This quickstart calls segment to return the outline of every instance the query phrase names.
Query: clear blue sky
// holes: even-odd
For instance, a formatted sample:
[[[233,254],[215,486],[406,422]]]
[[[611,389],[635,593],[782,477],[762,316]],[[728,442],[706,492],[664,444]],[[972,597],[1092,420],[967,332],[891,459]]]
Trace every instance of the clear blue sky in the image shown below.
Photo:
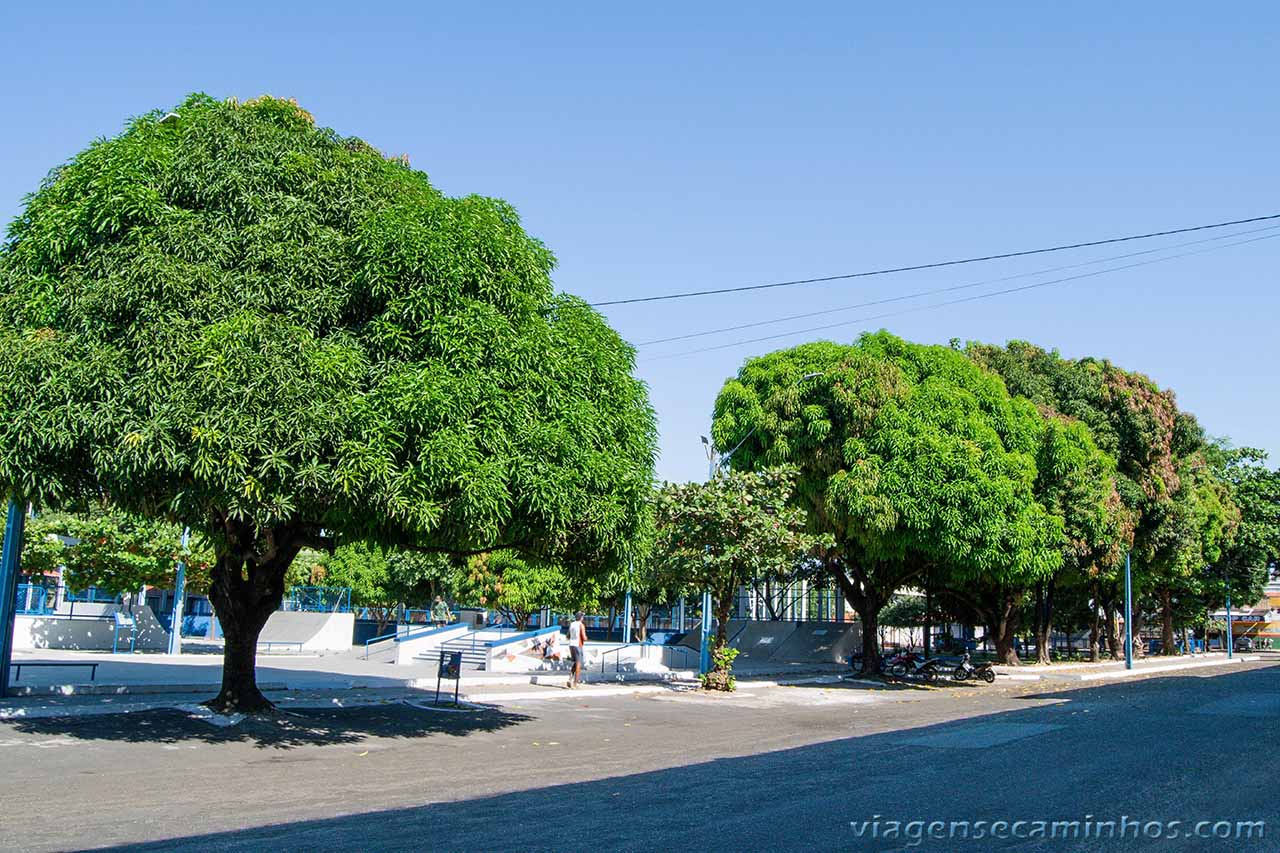
[[[364,138],[389,154],[405,153],[445,191],[506,197],[559,256],[558,286],[590,300],[815,276],[1280,212],[1280,117],[1274,94],[1280,75],[1280,7],[1270,3],[874,4],[634,4],[634,11],[601,11],[601,4],[241,3],[214,3],[14,3],[0,24],[8,131],[0,142],[0,215],[9,220],[46,171],[98,136],[117,133],[126,116],[177,103],[190,91],[245,98],[264,93],[295,97],[324,124]],[[1151,374],[1216,434],[1280,455],[1275,350],[1280,238],[988,300],[842,327],[821,334],[841,341],[880,325],[918,341],[1029,339],[1072,356],[1094,354]],[[1132,245],[1077,254],[652,306],[606,309],[617,330],[634,342],[1147,249]],[[662,421],[661,477],[686,480],[706,475],[701,446],[716,391],[748,356],[815,337],[807,334],[679,358],[654,358],[690,348],[865,316],[870,309],[691,342],[641,348],[639,369]]]

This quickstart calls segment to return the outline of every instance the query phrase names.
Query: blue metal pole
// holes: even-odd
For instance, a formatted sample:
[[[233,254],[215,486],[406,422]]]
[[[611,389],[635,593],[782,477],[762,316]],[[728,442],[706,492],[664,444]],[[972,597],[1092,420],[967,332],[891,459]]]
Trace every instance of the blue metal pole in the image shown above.
[[[174,594],[174,600],[171,619],[171,635],[169,639],[169,654],[180,655],[182,651],[181,644],[181,630],[185,599],[185,581],[186,565],[185,560],[180,559],[177,564]],[[189,543],[189,527],[184,529],[181,539],[181,548],[185,552]]]
[[[705,674],[710,671],[710,642],[711,620],[711,596],[710,589],[705,589],[702,595],[702,610],[700,656],[700,671]]]
[[[16,597],[25,524],[25,512],[14,499],[9,499],[3,548],[0,558],[0,699],[8,694],[13,643],[13,637],[16,612]]]
[[[1132,591],[1130,561],[1130,556],[1127,552],[1125,564],[1125,659],[1126,669],[1133,669],[1132,605]]]
[[[1227,655],[1229,659],[1233,657],[1233,630],[1231,608],[1229,581],[1226,593],[1226,622],[1227,626],[1226,633],[1226,637]]]
[[[632,606],[632,601],[631,578],[634,568],[634,560],[630,558],[628,572],[628,584],[625,596],[624,605],[624,622],[622,634],[623,643],[630,643],[632,634],[632,621],[633,617]]]

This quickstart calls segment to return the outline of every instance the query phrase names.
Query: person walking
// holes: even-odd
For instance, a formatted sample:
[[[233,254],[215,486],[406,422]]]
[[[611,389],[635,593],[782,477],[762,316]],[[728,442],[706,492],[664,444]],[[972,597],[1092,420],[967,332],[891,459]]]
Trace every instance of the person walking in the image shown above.
[[[441,596],[437,595],[432,610],[432,622],[436,627],[447,625],[450,621],[451,614],[448,606],[444,601]]]
[[[570,623],[568,631],[569,648],[572,664],[572,672],[566,687],[570,689],[578,688],[581,678],[584,659],[584,650],[586,638],[586,631],[583,611],[577,611],[574,621]]]

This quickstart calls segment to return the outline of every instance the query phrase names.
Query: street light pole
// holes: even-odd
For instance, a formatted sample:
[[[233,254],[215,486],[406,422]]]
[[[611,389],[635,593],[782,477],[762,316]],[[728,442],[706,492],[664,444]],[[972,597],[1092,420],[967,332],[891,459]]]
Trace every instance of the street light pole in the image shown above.
[[[1130,562],[1130,555],[1126,552],[1125,569],[1125,657],[1126,669],[1133,669],[1132,605],[1132,592]]]

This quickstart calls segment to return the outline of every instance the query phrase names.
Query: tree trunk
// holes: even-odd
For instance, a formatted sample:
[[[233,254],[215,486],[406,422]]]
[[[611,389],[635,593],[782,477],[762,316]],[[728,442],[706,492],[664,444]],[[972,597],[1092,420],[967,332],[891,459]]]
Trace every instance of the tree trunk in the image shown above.
[[[880,648],[881,644],[880,629],[878,617],[887,596],[881,597],[868,582],[854,583],[843,570],[832,562],[828,561],[827,570],[834,579],[840,592],[858,614],[861,625],[861,656],[864,675],[873,675],[881,673]]]
[[[1100,647],[1099,643],[1100,627],[1099,596],[1098,587],[1095,582],[1092,589],[1090,604],[1092,618],[1090,626],[1090,662],[1098,662],[1100,658]]]
[[[879,648],[880,641],[878,619],[879,608],[869,606],[856,608],[862,623],[861,639],[862,645],[861,651],[863,668],[863,674],[868,675],[878,674],[881,670]]]
[[[647,626],[652,608],[652,604],[648,605],[633,606],[633,631],[638,638],[638,642],[645,643],[647,638]]]
[[[713,649],[719,649],[725,647],[728,642],[727,631],[729,616],[732,605],[732,593],[721,600],[717,600],[713,609],[717,622],[715,638]]]
[[[926,660],[930,658],[931,654],[932,638],[932,593],[931,588],[926,577],[925,585],[925,609],[923,629],[923,653]]]
[[[1011,595],[1006,595],[999,603],[994,622],[991,626],[995,641],[997,658],[1003,663],[1010,665],[1020,665],[1015,645],[1017,622],[1015,609],[1016,597]]]
[[[211,575],[210,599],[225,638],[221,690],[215,698],[206,703],[211,709],[223,713],[252,713],[270,710],[274,707],[258,689],[256,683],[256,648],[259,636],[268,619],[279,607],[283,596],[285,573],[302,546],[295,528],[289,525],[257,530],[239,522],[228,521],[226,525],[227,543],[217,554]]]
[[[1162,624],[1162,649],[1161,654],[1165,656],[1171,656],[1175,653],[1174,644],[1175,646],[1171,591],[1167,588],[1160,591]]]
[[[1051,577],[1048,582],[1038,587],[1037,592],[1036,644],[1037,648],[1037,663],[1044,665],[1051,664],[1051,650],[1050,646],[1052,630],[1052,615],[1055,580]]]
[[[259,636],[268,618],[279,607],[279,598],[272,604],[266,606],[261,602],[217,600],[225,595],[218,590],[218,582],[216,578],[211,588],[211,598],[225,638],[221,689],[218,695],[207,704],[210,708],[223,713],[252,713],[272,709],[272,705],[256,687],[256,648]]]
[[[1121,660],[1124,656],[1117,644],[1117,618],[1114,606],[1110,602],[1104,603],[1105,621],[1105,634],[1108,648],[1113,660]]]

